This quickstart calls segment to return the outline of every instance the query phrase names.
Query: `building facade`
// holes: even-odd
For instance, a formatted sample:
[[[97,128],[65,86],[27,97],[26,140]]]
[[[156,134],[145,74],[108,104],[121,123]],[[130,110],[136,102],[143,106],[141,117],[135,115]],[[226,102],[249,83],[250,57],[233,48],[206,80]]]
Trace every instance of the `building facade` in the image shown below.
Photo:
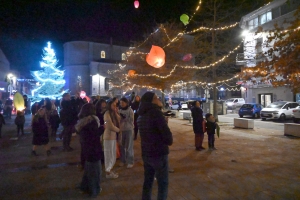
[[[8,60],[1,49],[0,50],[0,100],[8,97],[5,95],[8,91],[9,90],[8,86],[8,82],[7,77],[9,73],[10,68],[10,64]],[[13,83],[13,80],[12,81]]]
[[[107,96],[110,90],[109,85],[109,78],[110,76],[107,71],[110,70],[114,70],[118,68],[118,63],[122,60],[126,60],[126,52],[128,47],[107,44],[97,43],[85,41],[72,41],[64,44],[64,60],[65,78],[66,82],[65,89],[68,89],[73,96],[76,92],[85,91],[87,95],[91,95],[94,96],[98,95],[103,96]],[[115,95],[121,95],[119,94],[112,94]]]
[[[237,65],[244,65],[244,67],[252,67],[263,60],[261,53],[267,51],[269,48],[264,46],[264,42],[267,40],[268,34],[266,31],[275,29],[274,28],[275,23],[280,27],[286,29],[295,18],[294,15],[297,9],[300,5],[300,0],[274,0],[268,4],[242,17],[239,25],[245,31],[244,46],[244,52],[237,55]],[[254,85],[252,81],[249,81],[243,85],[245,89],[244,97],[247,103],[261,103],[264,107],[275,101],[283,100],[290,101],[295,101],[299,94],[293,94],[290,88],[286,87],[280,87],[274,88],[271,82],[262,82],[258,76],[253,78],[257,81]],[[263,29],[263,32],[256,33],[260,27]]]

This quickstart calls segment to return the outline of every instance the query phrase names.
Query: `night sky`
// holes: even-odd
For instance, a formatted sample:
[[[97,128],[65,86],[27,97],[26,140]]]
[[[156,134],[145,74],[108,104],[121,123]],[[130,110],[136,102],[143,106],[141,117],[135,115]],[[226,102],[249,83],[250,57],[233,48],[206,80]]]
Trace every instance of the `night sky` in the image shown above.
[[[80,40],[109,43],[111,37],[114,45],[129,45],[131,41],[138,41],[143,39],[143,35],[153,31],[157,23],[162,23],[171,20],[179,20],[180,15],[184,13],[192,14],[198,3],[198,0],[139,0],[140,4],[139,8],[135,9],[133,5],[134,0],[100,0],[96,1],[90,0],[51,0],[18,1],[8,0],[0,0],[0,47],[11,63],[11,69],[21,71],[24,75],[31,70],[35,70],[39,69],[39,61],[41,60],[42,48],[46,46],[46,41],[51,41],[61,65],[63,64],[63,43],[75,40]]]

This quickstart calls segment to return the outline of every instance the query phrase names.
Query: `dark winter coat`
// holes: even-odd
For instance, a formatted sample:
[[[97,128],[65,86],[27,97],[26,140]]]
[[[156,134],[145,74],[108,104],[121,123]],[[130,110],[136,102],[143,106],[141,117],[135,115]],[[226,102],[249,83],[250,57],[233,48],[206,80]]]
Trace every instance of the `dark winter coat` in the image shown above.
[[[77,112],[76,107],[73,102],[74,101],[62,101],[61,105],[62,107],[62,109],[60,111],[60,116],[61,124],[64,126],[71,126],[76,124],[77,122]]]
[[[101,113],[96,113],[96,115],[98,118],[100,122],[99,133],[100,134],[102,135],[104,132],[104,114],[105,112]]]
[[[33,104],[31,108],[31,111],[32,115],[35,115],[39,109],[39,105],[37,105]]]
[[[207,134],[215,134],[216,126],[216,122],[212,122],[207,120],[206,124],[207,130]]]
[[[203,125],[202,127],[203,119],[203,112],[201,108],[199,107],[194,106],[191,110],[191,112],[193,120],[193,129],[195,134],[204,134],[203,131]]]
[[[25,123],[25,116],[23,115],[17,115],[15,119],[15,121],[14,121],[17,126],[24,125]]]
[[[140,103],[141,102],[134,101],[131,105],[131,107],[134,113],[135,120],[137,120],[138,115],[138,111],[137,113]]]
[[[90,162],[94,162],[98,161],[103,158],[102,145],[101,147],[100,138],[101,134],[99,134],[99,129],[100,125],[99,120],[96,115],[91,115],[86,117],[79,120],[75,127],[77,133],[79,133],[82,150],[82,155],[84,160]]]
[[[57,130],[61,121],[59,116],[56,114],[51,114],[49,118],[49,122],[50,124],[52,129]]]
[[[157,105],[147,102],[141,102],[138,111],[139,116],[137,122],[139,128],[141,139],[142,156],[151,157],[156,157],[165,155],[169,154],[169,146],[173,144],[173,139],[172,134],[168,126],[164,116],[161,110]]]
[[[35,145],[44,145],[49,143],[48,131],[48,127],[45,118],[41,117],[37,115],[36,114],[34,121],[33,119],[32,127],[33,137],[32,144]]]
[[[2,114],[0,112],[0,128],[4,123],[5,125],[5,120]]]

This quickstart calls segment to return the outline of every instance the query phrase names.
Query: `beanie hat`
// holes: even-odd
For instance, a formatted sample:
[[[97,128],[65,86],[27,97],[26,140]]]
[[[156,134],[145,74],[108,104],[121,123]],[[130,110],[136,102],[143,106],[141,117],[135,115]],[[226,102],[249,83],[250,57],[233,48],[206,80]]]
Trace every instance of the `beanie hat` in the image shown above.
[[[142,102],[147,102],[151,103],[155,94],[152,92],[147,92],[142,96],[141,101]]]

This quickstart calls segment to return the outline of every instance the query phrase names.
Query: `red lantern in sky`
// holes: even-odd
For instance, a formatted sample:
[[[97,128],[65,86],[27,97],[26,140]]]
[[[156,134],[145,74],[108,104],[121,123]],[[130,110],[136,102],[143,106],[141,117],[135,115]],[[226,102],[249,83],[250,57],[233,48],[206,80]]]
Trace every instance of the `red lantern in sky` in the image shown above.
[[[137,73],[136,72],[135,70],[129,70],[128,72],[128,76],[132,77],[133,76]]]
[[[161,47],[152,45],[152,47],[150,51],[146,57],[146,61],[149,65],[153,67],[158,68],[162,67],[165,63],[165,53],[163,49]]]
[[[191,60],[192,58],[192,54],[187,54],[181,59],[186,62]]]
[[[135,1],[134,2],[134,7],[137,8],[139,7],[139,1],[137,0]]]

